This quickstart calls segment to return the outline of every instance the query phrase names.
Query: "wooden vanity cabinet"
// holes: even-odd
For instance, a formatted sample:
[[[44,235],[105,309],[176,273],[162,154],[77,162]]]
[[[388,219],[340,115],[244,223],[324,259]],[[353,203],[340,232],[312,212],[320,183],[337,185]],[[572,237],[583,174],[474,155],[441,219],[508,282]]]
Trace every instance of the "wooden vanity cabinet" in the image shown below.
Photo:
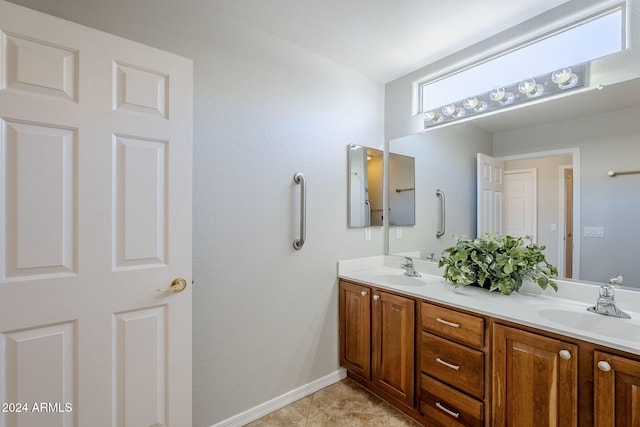
[[[484,318],[464,313],[430,303],[421,302],[420,366],[421,372],[420,412],[438,425],[451,426],[479,427],[484,425],[485,369],[485,354],[483,350],[485,341]]]
[[[599,351],[594,351],[594,427],[640,427],[640,362],[628,358]]]
[[[556,426],[569,427],[578,425],[578,345],[499,324],[493,324],[493,382],[492,393],[493,411],[493,426],[533,427],[544,426]]]
[[[428,426],[449,427],[527,427],[550,426],[640,427],[640,356],[627,353],[550,332],[460,310],[341,279],[339,292],[340,360],[353,379],[397,408]]]
[[[410,407],[414,406],[415,373],[414,369],[415,361],[414,351],[415,347],[415,300],[380,290],[340,280],[339,322],[340,326],[340,353],[341,365],[347,368],[350,374],[354,374],[364,380],[364,385],[371,385],[376,393],[383,393]]]

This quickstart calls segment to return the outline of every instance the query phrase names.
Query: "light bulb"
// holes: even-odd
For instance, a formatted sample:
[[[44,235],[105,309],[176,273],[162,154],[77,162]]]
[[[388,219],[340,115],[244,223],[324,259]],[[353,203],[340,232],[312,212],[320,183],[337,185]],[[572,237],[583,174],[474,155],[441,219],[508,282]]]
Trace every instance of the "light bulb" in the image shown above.
[[[518,86],[518,90],[522,93],[527,95],[528,98],[532,98],[540,96],[544,93],[544,87],[540,84],[536,83],[535,79],[526,79],[528,80],[521,81]]]
[[[518,86],[518,90],[522,93],[524,94],[528,94],[534,91],[536,86],[536,81],[533,79],[529,79],[527,80],[521,81]]]
[[[553,72],[551,77],[553,82],[557,84],[564,84],[570,80],[573,74],[571,68],[567,67]]]
[[[442,116],[441,116],[433,111],[429,111],[425,113],[424,114],[424,120],[427,121],[431,121],[435,123],[442,121]]]
[[[513,102],[515,98],[514,94],[510,92],[506,92],[504,88],[497,88],[492,90],[489,94],[490,99],[498,102],[502,105],[507,105]]]
[[[472,97],[464,100],[463,103],[464,108],[469,109],[475,109],[480,103],[477,97]]]
[[[504,88],[494,88],[489,94],[490,99],[494,101],[500,101],[504,99],[506,95],[506,92]]]
[[[457,108],[454,104],[449,104],[442,107],[442,113],[446,116],[450,116],[454,114],[456,112]]]
[[[553,82],[557,84],[560,89],[568,89],[576,86],[578,82],[578,76],[572,72],[571,68],[567,67],[556,71],[552,73],[551,78]]]
[[[484,101],[480,101],[476,107],[474,109],[475,112],[480,112],[484,111],[488,108],[488,104]]]

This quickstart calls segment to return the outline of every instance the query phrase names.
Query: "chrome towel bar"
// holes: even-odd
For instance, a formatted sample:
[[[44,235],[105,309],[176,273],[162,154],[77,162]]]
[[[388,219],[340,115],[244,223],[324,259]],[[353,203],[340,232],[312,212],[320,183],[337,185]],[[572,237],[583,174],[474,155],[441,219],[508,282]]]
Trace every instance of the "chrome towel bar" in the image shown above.
[[[445,233],[445,194],[439,189],[437,190],[436,191],[436,197],[439,197],[440,201],[440,226],[438,230],[436,232],[436,237],[438,238],[442,237]]]
[[[293,179],[295,183],[301,185],[300,202],[300,238],[293,241],[293,246],[296,250],[300,250],[305,243],[306,235],[306,182],[303,174],[299,172],[294,175]]]

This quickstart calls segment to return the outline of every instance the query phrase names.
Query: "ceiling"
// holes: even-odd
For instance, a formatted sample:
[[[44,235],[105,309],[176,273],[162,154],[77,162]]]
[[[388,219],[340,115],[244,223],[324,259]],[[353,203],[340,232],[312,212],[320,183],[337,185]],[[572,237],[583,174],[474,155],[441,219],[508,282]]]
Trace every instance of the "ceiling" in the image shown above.
[[[503,31],[564,3],[569,0],[312,0],[206,0],[209,5],[229,16],[364,74],[384,84]]]

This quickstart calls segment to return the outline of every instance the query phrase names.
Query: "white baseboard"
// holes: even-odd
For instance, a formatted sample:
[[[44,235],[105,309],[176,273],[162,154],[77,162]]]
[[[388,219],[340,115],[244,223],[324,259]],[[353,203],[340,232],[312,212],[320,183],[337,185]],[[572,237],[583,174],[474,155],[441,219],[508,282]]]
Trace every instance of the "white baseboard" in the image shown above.
[[[239,414],[215,424],[210,427],[240,427],[264,416],[287,405],[341,380],[346,377],[346,371],[343,367],[336,371],[293,390]]]

